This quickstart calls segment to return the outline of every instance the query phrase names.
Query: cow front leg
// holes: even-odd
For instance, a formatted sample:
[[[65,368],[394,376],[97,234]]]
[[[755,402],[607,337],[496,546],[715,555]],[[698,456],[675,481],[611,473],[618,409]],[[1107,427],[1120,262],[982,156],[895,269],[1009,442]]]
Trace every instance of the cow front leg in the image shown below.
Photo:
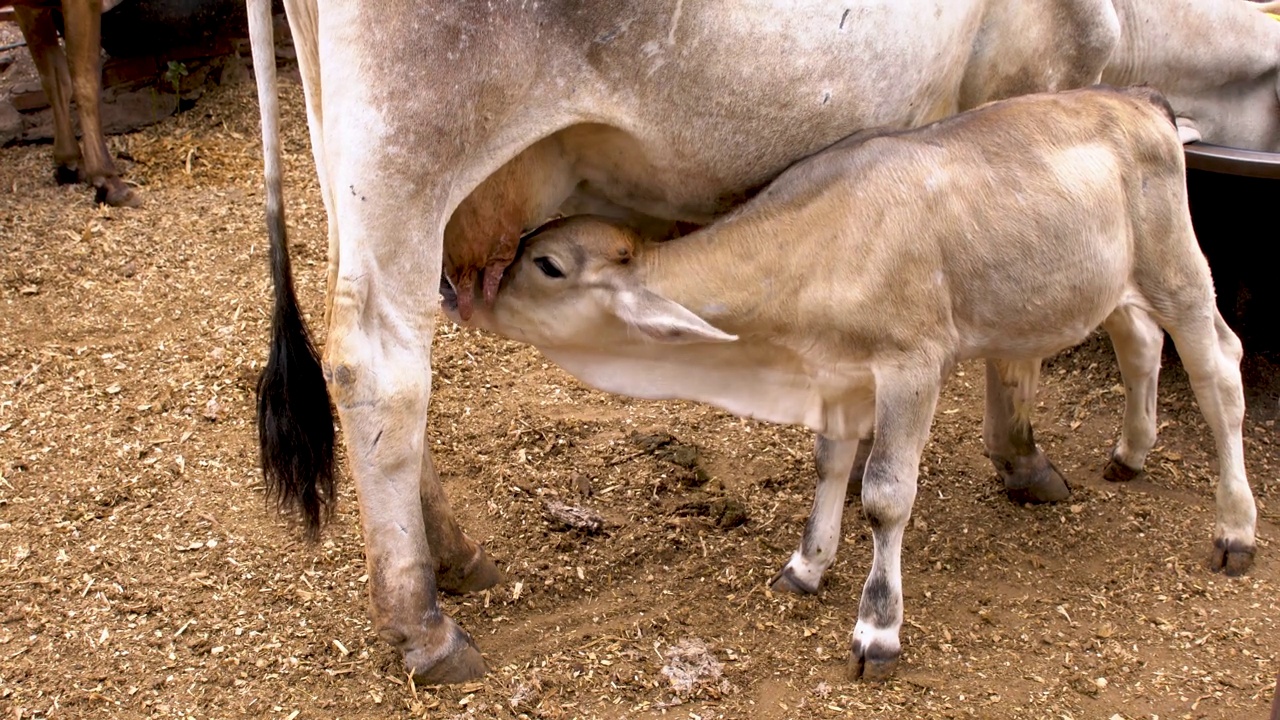
[[[437,561],[437,586],[441,591],[454,594],[465,594],[490,588],[502,580],[501,573],[483,547],[464,533],[456,519],[443,489],[430,452],[429,439],[424,437],[422,465],[419,488],[419,493],[426,539]]]
[[[430,392],[430,345],[434,327],[434,298],[411,288],[418,274],[387,271],[378,276],[361,266],[362,257],[344,264],[336,285],[324,368],[340,417],[357,491],[368,569],[372,621],[379,636],[398,650],[416,681],[426,684],[461,683],[485,674],[485,663],[469,635],[440,610],[435,559],[425,531],[420,492],[422,474],[434,471],[424,466],[427,414]],[[352,232],[345,226],[338,228],[347,237],[372,238],[375,234]],[[421,273],[439,272],[438,258],[434,268]]]
[[[1003,481],[1009,499],[1019,503],[1035,503],[1056,502],[1066,499],[1071,493],[1066,480],[1035,443],[1031,420],[1040,369],[1039,359],[1027,361],[988,360],[986,364],[986,410],[984,420],[984,439],[988,455]]]
[[[122,181],[107,148],[101,122],[101,100],[102,86],[100,33],[102,0],[63,0],[63,10],[66,33],[66,49],[71,75],[73,96],[76,102],[83,142],[85,178],[96,191],[95,201],[117,207],[138,207],[142,199]]]
[[[771,588],[775,591],[803,594],[813,594],[817,592],[824,573],[834,560],[840,539],[843,508],[852,470],[859,455],[860,442],[856,439],[850,440],[834,439],[819,434],[815,446],[815,462],[818,478],[812,509],[799,546],[784,567],[771,581]]]
[[[53,10],[45,8],[33,8],[16,5],[15,15],[38,72],[42,88],[51,107],[54,121],[54,140],[55,180],[59,185],[81,182],[81,152],[71,120],[70,105],[72,86],[66,58],[62,50],[53,20]]]
[[[920,458],[927,439],[941,384],[941,366],[876,371],[875,438],[863,478],[862,497],[863,512],[872,529],[874,552],[871,570],[865,582],[859,605],[858,619],[853,633],[848,669],[851,679],[885,680],[891,675],[897,664],[901,650],[899,634],[903,618],[903,596],[901,572],[902,540],[915,498]]]

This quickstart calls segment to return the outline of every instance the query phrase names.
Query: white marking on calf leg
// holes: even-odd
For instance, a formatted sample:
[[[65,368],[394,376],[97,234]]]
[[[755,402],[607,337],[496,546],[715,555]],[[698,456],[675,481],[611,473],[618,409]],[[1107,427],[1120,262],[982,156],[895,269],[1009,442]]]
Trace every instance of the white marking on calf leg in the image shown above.
[[[818,478],[813,505],[800,545],[783,568],[770,583],[773,590],[803,594],[817,593],[823,575],[834,560],[840,538],[843,509],[851,472],[858,454],[859,440],[833,439],[818,435],[815,446],[815,462]]]
[[[988,455],[1004,483],[1008,497],[1016,502],[1058,502],[1069,496],[1070,490],[1065,479],[1036,445],[1031,422],[1040,368],[1040,360],[1024,361],[989,360],[986,364],[986,412],[984,418],[984,438]]]
[[[1242,430],[1244,402],[1240,365],[1243,347],[1213,305],[1213,298],[1210,293],[1205,301],[1212,313],[1211,318],[1203,307],[1191,310],[1166,325],[1189,377],[1199,406],[1215,437],[1220,476],[1216,494],[1217,515],[1214,536],[1214,550],[1211,560],[1212,568],[1233,575],[1243,574],[1252,563],[1255,550],[1256,506],[1245,471]]]
[[[1157,427],[1157,391],[1163,332],[1148,312],[1133,306],[1122,306],[1114,311],[1103,323],[1110,337],[1117,357],[1124,385],[1126,402],[1121,434],[1103,476],[1110,481],[1128,481],[1141,473],[1146,457],[1156,441]]]
[[[849,670],[851,678],[886,679],[896,666],[900,653],[899,633],[903,616],[901,565],[902,538],[914,502],[921,453],[927,440],[941,384],[941,369],[937,367],[916,368],[909,372],[899,370],[877,371],[875,440],[864,475],[862,494],[863,511],[872,528],[874,547],[872,567],[864,586],[859,606],[858,620],[852,637]]]

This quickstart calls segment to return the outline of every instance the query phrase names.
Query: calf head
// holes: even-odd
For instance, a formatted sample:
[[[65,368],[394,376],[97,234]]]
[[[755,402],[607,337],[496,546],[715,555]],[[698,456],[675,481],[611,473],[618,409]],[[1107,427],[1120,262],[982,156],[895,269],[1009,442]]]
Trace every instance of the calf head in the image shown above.
[[[628,345],[662,343],[729,342],[737,337],[721,332],[678,303],[646,287],[645,254],[660,252],[660,244],[642,242],[631,230],[596,216],[576,216],[552,221],[525,238],[516,261],[507,270],[492,307],[477,302],[474,314],[464,322],[456,310],[459,304],[452,289],[442,283],[445,313],[455,322],[485,329],[541,348],[620,348]]]

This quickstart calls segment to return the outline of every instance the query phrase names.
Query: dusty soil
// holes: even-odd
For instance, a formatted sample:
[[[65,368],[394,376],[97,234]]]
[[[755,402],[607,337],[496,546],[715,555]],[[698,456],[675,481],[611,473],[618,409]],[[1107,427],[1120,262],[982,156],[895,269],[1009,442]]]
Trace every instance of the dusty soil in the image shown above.
[[[1038,437],[1076,487],[1071,501],[1047,508],[1007,503],[980,447],[981,366],[966,364],[948,385],[926,456],[904,558],[907,621],[902,666],[888,684],[850,684],[842,675],[859,592],[870,561],[870,537],[854,502],[848,508],[843,549],[818,597],[772,595],[765,586],[798,542],[813,486],[809,432],[736,419],[694,404],[632,401],[587,390],[524,346],[441,324],[435,348],[436,389],[431,414],[439,466],[463,524],[500,560],[507,582],[480,596],[446,600],[447,610],[476,636],[492,668],[483,682],[440,690],[412,686],[368,622],[365,572],[352,484],[344,477],[339,513],[315,545],[266,509],[256,462],[252,384],[265,356],[268,301],[256,111],[251,85],[216,90],[195,109],[113,143],[128,178],[141,187],[147,207],[133,212],[95,209],[87,189],[54,187],[48,145],[0,149],[0,717],[422,718],[828,718],[1256,718],[1265,716],[1280,665],[1280,451],[1273,389],[1253,393],[1245,446],[1261,514],[1257,565],[1247,577],[1229,579],[1207,572],[1215,467],[1211,441],[1175,356],[1168,354],[1160,404],[1162,434],[1145,479],[1117,487],[1099,478],[1123,405],[1108,343],[1101,336],[1046,363]],[[299,86],[284,86],[289,210],[304,304],[317,318],[323,305],[324,219],[308,148]],[[543,505],[551,500],[593,508],[607,521],[603,533],[566,530],[545,520]]]

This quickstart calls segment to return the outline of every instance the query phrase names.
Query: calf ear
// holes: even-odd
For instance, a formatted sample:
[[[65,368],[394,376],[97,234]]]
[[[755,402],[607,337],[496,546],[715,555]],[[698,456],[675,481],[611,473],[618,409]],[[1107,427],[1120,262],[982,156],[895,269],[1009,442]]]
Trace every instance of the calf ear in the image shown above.
[[[648,290],[642,288],[618,291],[614,297],[614,310],[625,323],[657,341],[667,343],[721,342],[732,342],[738,337],[720,331],[683,306]]]
[[[1181,117],[1177,117],[1176,123],[1179,140],[1183,145],[1201,141],[1201,133],[1195,121],[1189,118]]]

